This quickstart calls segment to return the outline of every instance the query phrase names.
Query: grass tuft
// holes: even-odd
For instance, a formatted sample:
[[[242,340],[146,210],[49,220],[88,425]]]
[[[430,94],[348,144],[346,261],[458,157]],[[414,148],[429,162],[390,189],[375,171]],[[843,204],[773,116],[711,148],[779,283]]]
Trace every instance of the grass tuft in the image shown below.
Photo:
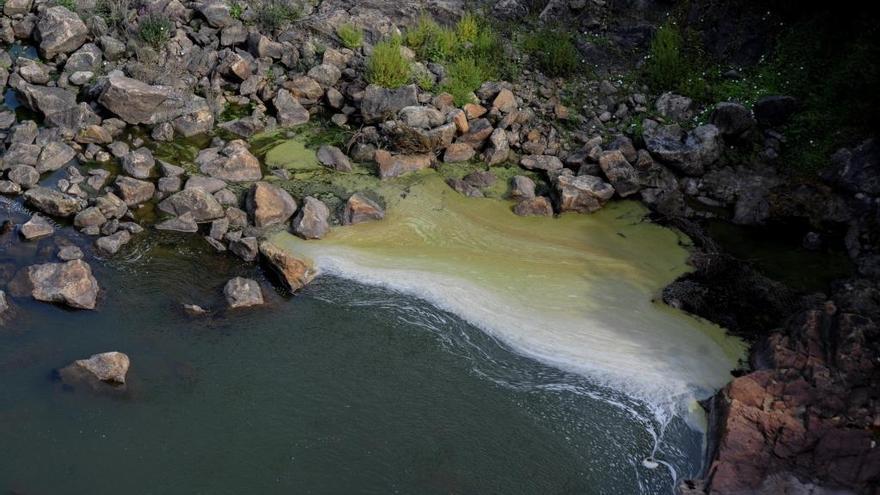
[[[384,87],[394,89],[409,83],[412,78],[412,71],[410,63],[406,60],[401,51],[400,39],[393,38],[379,43],[375,46],[367,62],[367,70],[366,74],[368,82]]]
[[[571,34],[561,28],[554,28],[546,27],[524,37],[523,46],[524,51],[529,54],[536,66],[545,74],[552,77],[560,77],[569,75],[575,71],[581,61],[578,50],[574,44]]]
[[[363,43],[363,31],[352,24],[343,24],[337,27],[336,32],[345,47],[355,50],[361,47]]]
[[[141,40],[155,48],[159,48],[170,39],[175,29],[174,24],[165,16],[158,14],[150,14],[140,19],[138,27],[138,33]]]

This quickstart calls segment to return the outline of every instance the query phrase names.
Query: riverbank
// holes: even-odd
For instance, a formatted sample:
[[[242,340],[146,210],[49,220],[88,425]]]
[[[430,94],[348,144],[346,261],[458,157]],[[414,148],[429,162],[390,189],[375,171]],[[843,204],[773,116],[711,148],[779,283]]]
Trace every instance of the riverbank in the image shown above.
[[[21,324],[20,301],[30,299],[98,312],[109,290],[89,263],[118,256],[138,257],[136,245],[156,235],[188,235],[205,242],[225,259],[264,264],[283,291],[299,292],[313,280],[316,268],[406,290],[455,312],[527,355],[589,375],[610,374],[624,390],[630,374],[677,398],[692,384],[705,392],[723,385],[725,371],[705,361],[736,367],[718,332],[692,332],[693,321],[649,303],[651,296],[716,323],[753,343],[751,363],[714,401],[719,449],[709,448],[705,489],[714,494],[753,490],[777,476],[865,491],[877,477],[876,345],[877,209],[877,146],[871,139],[838,151],[820,175],[803,176],[785,168],[787,124],[803,113],[796,97],[767,93],[751,101],[707,101],[644,84],[620,73],[639,74],[634,62],[650,43],[652,29],[625,29],[656,19],[653,7],[617,18],[616,6],[548,4],[536,21],[540,36],[502,29],[450,5],[448,26],[380,4],[361,8],[330,1],[312,3],[149,2],[115,11],[102,5],[5,2],[0,33],[7,44],[0,81],[9,88],[0,123],[6,139],[0,184],[8,217],[3,229],[10,262],[3,264],[0,316],[9,328]],[[706,234],[709,220],[748,226],[787,225],[797,248],[840,261],[815,285],[791,288],[727,254]],[[562,9],[582,20],[595,13],[610,36],[581,38],[544,28],[541,19]],[[684,253],[670,231],[636,221],[629,200],[640,200],[657,220],[676,226],[697,244],[690,261],[695,269],[659,293],[661,285],[683,272]],[[266,306],[268,297],[254,277],[234,277],[222,289],[229,308]],[[439,275],[465,270],[447,285],[472,288],[454,301],[413,281],[413,271]],[[552,280],[529,291],[512,290],[500,265],[522,265],[513,277]],[[553,308],[552,317],[567,318],[552,334],[538,335],[535,315]],[[375,247],[397,238],[401,267],[391,267]],[[575,74],[582,53],[595,57],[597,76]],[[77,361],[97,389],[108,385],[102,370]],[[679,369],[659,358],[696,344]],[[195,315],[208,313],[195,295],[178,303]],[[488,287],[504,297],[475,304],[472,295]],[[619,346],[642,358],[642,367],[631,371]],[[676,40],[674,25],[665,24],[652,38]],[[426,186],[445,201],[417,204]],[[593,322],[595,332],[572,339],[585,319]],[[560,258],[581,269],[572,273],[553,265]],[[616,212],[629,219],[635,230],[609,217]],[[504,18],[523,15],[507,1]],[[513,308],[509,314],[484,311],[494,305]],[[430,267],[418,256],[421,249],[433,254]],[[276,232],[289,230],[303,240],[293,241]],[[584,300],[565,305],[575,289]],[[605,215],[605,224],[592,221],[587,214]],[[741,450],[766,452],[749,459]],[[108,381],[125,382],[125,370]],[[446,249],[459,240],[466,250]],[[546,245],[527,240],[538,233]],[[696,385],[688,377],[705,374]]]

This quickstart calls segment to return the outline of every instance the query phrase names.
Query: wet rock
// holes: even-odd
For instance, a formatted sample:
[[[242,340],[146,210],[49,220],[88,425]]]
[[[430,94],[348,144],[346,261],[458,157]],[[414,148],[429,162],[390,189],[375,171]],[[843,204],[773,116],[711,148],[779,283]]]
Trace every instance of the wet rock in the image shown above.
[[[672,93],[668,92],[661,95],[655,102],[655,108],[660,115],[669,119],[679,121],[685,121],[693,118],[693,102],[690,98]]]
[[[240,277],[236,277],[227,282],[224,288],[224,294],[228,305],[231,309],[252,307],[264,304],[262,291],[258,283],[253,280]]]
[[[196,159],[202,173],[230,182],[258,181],[263,177],[259,161],[247,148],[247,144],[241,140],[233,140],[221,148],[210,148],[200,151]]]
[[[58,253],[58,258],[63,261],[71,261],[81,259],[84,257],[82,250],[76,246],[69,245],[61,248]]]
[[[193,213],[187,212],[180,216],[165,220],[156,224],[155,227],[157,230],[187,233],[194,233],[198,231],[198,224],[194,218]]]
[[[649,130],[645,134],[646,147],[653,156],[666,163],[671,167],[683,174],[693,176],[699,176],[704,174],[707,166],[717,161],[721,154],[720,132],[714,125],[708,124],[696,128],[692,131],[685,134],[678,125],[664,126]]]
[[[97,239],[96,246],[101,252],[107,255],[114,255],[125,245],[131,241],[131,234],[125,230],[121,230],[113,234]]]
[[[542,196],[538,196],[528,199],[524,199],[517,203],[513,210],[516,215],[523,216],[553,216],[553,210],[552,205],[548,198]]]
[[[247,262],[252,262],[257,258],[258,252],[258,240],[254,237],[242,237],[242,238],[231,240],[229,244],[229,249],[231,252]]]
[[[145,203],[151,200],[156,192],[154,183],[123,176],[118,176],[115,182],[115,186],[121,198],[127,206],[131,207]]]
[[[531,170],[542,170],[548,172],[552,172],[562,170],[563,164],[558,157],[550,155],[526,155],[521,158],[520,165],[524,168]]]
[[[36,185],[40,179],[40,175],[36,168],[26,165],[16,165],[7,170],[7,178],[12,182],[18,185],[23,189],[28,189]]]
[[[51,141],[44,146],[39,156],[37,166],[37,172],[44,173],[57,170],[69,163],[75,158],[76,152],[71,146],[59,141]]]
[[[457,163],[470,161],[476,154],[475,150],[469,145],[465,143],[453,143],[448,146],[444,152],[443,161],[445,163]]]
[[[287,222],[297,209],[297,203],[286,191],[277,186],[264,182],[257,182],[247,196],[247,208],[253,218],[255,226],[262,228]]]
[[[535,182],[528,177],[519,175],[513,177],[511,180],[511,189],[510,196],[514,199],[531,199],[536,196],[535,192],[536,186]]]
[[[621,151],[617,150],[603,152],[599,160],[599,164],[604,174],[614,188],[620,196],[625,197],[637,193],[640,187],[636,171],[626,159]]]
[[[179,117],[196,113],[207,109],[207,103],[203,98],[187,94],[165,86],[152,86],[138,80],[127,77],[118,72],[112,72],[108,78],[103,90],[98,98],[100,104],[129,124],[141,124],[154,125],[159,123],[171,121]]]
[[[276,110],[276,114],[279,125],[287,127],[301,125],[307,123],[310,118],[310,114],[290,92],[284,89],[280,89],[272,102]]]
[[[349,172],[353,170],[352,165],[347,156],[338,148],[334,146],[322,145],[317,152],[317,159],[322,165],[335,170],[345,172]]]
[[[28,276],[32,289],[31,296],[39,301],[65,304],[73,308],[84,309],[95,309],[99,287],[92,274],[90,266],[82,260],[75,260],[64,263],[50,263],[39,265],[34,265],[28,268]]]
[[[788,96],[773,95],[764,97],[757,101],[753,108],[755,117],[759,124],[764,126],[777,127],[786,123],[791,116],[797,109],[798,102],[795,98]]]
[[[61,5],[47,8],[36,24],[35,37],[38,42],[41,55],[47,59],[51,59],[60,54],[66,54],[74,51],[84,44],[88,35],[88,28],[76,14]]]
[[[373,123],[378,122],[392,118],[400,112],[403,108],[418,105],[418,91],[415,85],[406,86],[396,89],[390,89],[384,88],[374,85],[369,85],[366,89],[361,104],[361,114],[365,123]]]
[[[304,261],[285,251],[276,245],[268,241],[260,244],[260,253],[263,259],[270,269],[275,273],[286,288],[292,292],[299,290],[311,282],[315,275],[314,271],[309,264]]]
[[[103,215],[108,218],[121,218],[128,210],[127,203],[113,193],[108,193],[95,199],[95,204],[100,210]]]
[[[147,179],[152,175],[155,164],[155,160],[150,150],[142,147],[128,153],[122,157],[121,162],[124,171],[129,175],[138,179]]]
[[[343,213],[342,223],[345,225],[352,225],[368,221],[381,220],[384,218],[384,209],[377,203],[362,193],[355,193],[347,200]]]
[[[25,240],[36,240],[51,236],[54,232],[54,227],[48,220],[40,215],[34,215],[20,227],[20,233]]]
[[[304,239],[322,239],[330,229],[329,220],[330,212],[327,206],[321,200],[308,196],[303,199],[303,203],[296,215],[293,221],[293,230],[295,234]]]
[[[190,316],[202,316],[208,313],[207,311],[199,305],[189,304],[184,304],[183,307],[185,312]]]
[[[435,161],[435,157],[431,154],[393,155],[387,151],[383,150],[377,150],[375,154],[375,159],[379,167],[379,172],[380,178],[385,179],[393,178],[408,173],[432,167]]]
[[[74,218],[74,226],[81,229],[89,227],[99,227],[108,221],[107,219],[98,207],[93,206],[85,209],[77,213]]]
[[[737,137],[744,134],[754,127],[756,123],[751,111],[741,104],[733,102],[721,102],[716,105],[710,116],[709,120],[711,124],[715,125],[723,136],[732,137]]]
[[[92,355],[90,358],[76,361],[70,366],[76,367],[94,376],[98,381],[124,384],[130,365],[130,359],[126,354],[114,351]]]
[[[11,181],[5,180],[0,180],[0,194],[13,195],[19,195],[22,191],[21,187],[17,184]]]
[[[159,203],[158,207],[160,211],[179,217],[188,213],[192,215],[193,220],[198,223],[208,222],[223,217],[225,213],[222,207],[211,194],[200,188],[186,189],[173,195]]]
[[[572,211],[584,213],[591,213],[599,210],[614,194],[614,188],[598,177],[587,175],[574,176],[566,175],[559,175],[556,180],[556,187],[560,203],[559,208],[561,212]]]
[[[46,188],[41,186],[37,186],[28,190],[24,194],[24,198],[27,204],[48,215],[60,217],[69,217],[79,211],[81,206],[79,200],[72,196],[55,190]]]

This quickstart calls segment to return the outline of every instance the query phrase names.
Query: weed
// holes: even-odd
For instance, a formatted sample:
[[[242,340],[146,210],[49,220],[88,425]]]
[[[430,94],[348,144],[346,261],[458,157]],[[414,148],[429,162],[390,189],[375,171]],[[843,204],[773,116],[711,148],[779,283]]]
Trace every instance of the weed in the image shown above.
[[[174,29],[174,24],[165,16],[158,14],[150,14],[139,20],[138,33],[141,40],[155,48],[159,48],[170,39]]]
[[[75,0],[55,0],[55,4],[59,6],[63,6],[64,7],[72,12],[76,12],[78,8],[77,1]]]
[[[442,90],[449,93],[453,96],[456,105],[460,106],[473,101],[473,92],[477,90],[486,79],[486,75],[484,71],[476,62],[473,58],[465,57],[456,61],[448,67]]]
[[[293,0],[261,0],[255,4],[257,23],[267,31],[276,31],[281,29],[302,17],[302,8]]]
[[[472,13],[465,13],[456,25],[456,30],[459,42],[464,43],[474,43],[481,32],[480,25],[477,16]]]
[[[336,32],[343,44],[345,46],[350,49],[355,50],[361,47],[363,43],[363,31],[352,24],[342,24],[336,28]]]
[[[579,52],[573,42],[571,34],[560,28],[545,27],[526,36],[522,46],[525,52],[529,54],[536,66],[547,75],[553,77],[559,77],[569,75],[576,69],[580,62]]]
[[[95,7],[95,13],[105,21],[109,27],[121,31],[125,29],[128,24],[128,15],[131,4],[131,0],[97,0]]]
[[[240,20],[244,11],[243,5],[237,2],[235,2],[230,5],[230,15],[233,19]]]
[[[412,73],[410,64],[403,56],[399,39],[392,39],[376,44],[367,62],[367,79],[370,83],[389,88],[397,88],[410,82]]]

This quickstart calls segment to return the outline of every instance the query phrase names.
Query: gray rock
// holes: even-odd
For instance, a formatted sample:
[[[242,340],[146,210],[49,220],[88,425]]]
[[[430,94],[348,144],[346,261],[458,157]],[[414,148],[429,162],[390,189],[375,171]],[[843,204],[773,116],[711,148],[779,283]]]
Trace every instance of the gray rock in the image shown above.
[[[389,89],[374,85],[369,85],[366,89],[361,104],[361,113],[365,123],[373,123],[385,120],[398,114],[403,108],[418,105],[418,91],[415,85],[406,86],[396,89]]]
[[[155,225],[156,230],[181,232],[186,233],[194,233],[198,231],[198,225],[196,222],[192,213],[188,212],[179,217],[175,217],[161,222]]]
[[[191,177],[186,181],[185,189],[201,189],[210,194],[213,194],[227,187],[227,183],[223,180],[210,177],[200,176],[196,175]]]
[[[224,294],[229,307],[232,309],[256,306],[264,304],[262,292],[258,283],[254,280],[237,277],[227,282],[224,288]]]
[[[246,200],[247,208],[252,217],[256,227],[262,228],[287,222],[297,209],[297,203],[286,191],[277,186],[264,182],[257,182],[250,191]]]
[[[234,254],[238,256],[246,262],[251,262],[255,261],[258,254],[258,240],[254,237],[242,237],[238,239],[230,241],[229,246],[229,250]]]
[[[39,156],[37,166],[37,171],[43,173],[58,170],[72,161],[76,156],[76,151],[68,145],[60,141],[51,141],[44,146]]]
[[[3,164],[9,166],[19,164],[23,165],[36,166],[38,162],[39,155],[41,150],[40,146],[36,145],[16,142],[11,144],[3,156]]]
[[[296,215],[293,221],[293,230],[295,234],[304,239],[322,239],[330,229],[329,220],[330,212],[327,206],[321,200],[308,196],[303,199],[303,203]]]
[[[156,192],[155,185],[150,182],[123,176],[118,176],[115,182],[115,185],[120,197],[126,205],[130,207],[145,203],[151,200]]]
[[[153,174],[153,170],[155,166],[155,160],[150,150],[146,148],[142,147],[128,153],[122,157],[121,162],[124,171],[129,175],[138,179],[148,179]]]
[[[28,271],[28,277],[32,290],[31,294],[34,299],[45,302],[60,303],[77,309],[94,309],[96,305],[99,286],[91,271],[90,265],[81,260],[75,260],[63,263],[51,263],[29,266]]]
[[[96,240],[96,247],[103,253],[107,255],[114,255],[126,244],[131,241],[131,234],[125,230],[121,230],[113,234],[103,237]]]
[[[688,120],[693,117],[693,102],[690,98],[669,92],[663,94],[656,100],[655,105],[657,112],[666,118],[679,121],[683,121]]]
[[[602,208],[607,201],[611,199],[615,192],[613,187],[598,177],[588,175],[574,176],[563,174],[556,178],[556,187],[559,200],[559,208],[561,212],[572,211],[586,213],[592,213]]]
[[[754,127],[756,123],[751,111],[741,104],[732,102],[721,102],[716,105],[710,117],[710,123],[716,126],[722,135],[733,137],[741,136]]]
[[[92,355],[89,359],[75,361],[71,366],[81,369],[82,371],[90,374],[99,381],[120,384],[124,384],[130,365],[130,359],[126,354],[116,351]]]
[[[516,215],[521,216],[553,216],[553,211],[552,204],[548,198],[543,196],[538,196],[531,198],[523,199],[517,203],[513,210]]]
[[[498,165],[506,162],[510,154],[510,149],[507,137],[507,133],[502,129],[495,129],[489,139],[489,145],[483,155],[484,161],[490,166]]]
[[[213,196],[202,189],[194,188],[196,189],[186,189],[173,195],[159,203],[159,210],[166,213],[180,217],[188,213],[192,214],[194,221],[198,223],[208,222],[223,217],[225,213],[222,207]]]
[[[23,15],[29,13],[33,4],[33,0],[6,0],[3,5],[2,11],[6,16],[11,17],[18,15]]]
[[[341,77],[341,72],[339,68],[330,64],[322,64],[311,68],[307,75],[308,76],[323,86],[328,87],[335,85]]]
[[[355,193],[350,197],[346,203],[343,213],[342,223],[345,225],[352,225],[369,221],[380,220],[384,218],[384,209],[377,203],[362,193]]]
[[[99,47],[93,43],[87,43],[74,53],[70,55],[65,63],[64,70],[67,72],[72,73],[85,71],[92,72],[96,70],[101,66],[102,58],[102,53]]]
[[[8,170],[7,175],[7,179],[18,185],[23,189],[28,189],[36,185],[40,179],[40,175],[36,168],[26,165],[15,165]]]
[[[74,226],[78,228],[95,227],[99,227],[106,223],[107,219],[98,207],[94,206],[83,209],[74,216]]]
[[[112,72],[108,78],[98,99],[100,104],[129,124],[145,124],[152,125],[173,120],[179,117],[209,111],[207,103],[203,98],[182,92],[166,86],[153,86],[125,76],[118,72]]]
[[[58,258],[63,261],[71,261],[81,259],[85,256],[82,251],[78,246],[69,245],[61,248],[58,253]]]
[[[662,126],[654,130],[646,131],[644,136],[647,149],[656,158],[666,163],[674,169],[686,175],[699,176],[703,174],[707,165],[714,163],[720,157],[722,149],[720,141],[720,133],[714,125],[708,124],[696,128],[685,135],[678,125]]]
[[[48,60],[59,54],[67,54],[77,49],[85,43],[88,35],[88,28],[76,14],[61,6],[54,6],[45,10],[36,25],[35,37],[38,42],[41,55]]]
[[[398,119],[405,125],[413,128],[430,129],[441,125],[445,123],[445,119],[442,113],[433,107],[421,106],[410,106],[402,108],[398,114]]]
[[[620,150],[611,150],[601,153],[599,160],[599,164],[604,174],[619,195],[623,197],[629,196],[637,192],[640,188],[637,173],[633,167],[627,160]]]
[[[51,236],[54,232],[54,227],[48,220],[40,215],[33,215],[30,219],[21,226],[20,230],[21,236],[27,240],[35,240]]]
[[[202,173],[230,182],[256,181],[262,179],[262,171],[258,159],[248,151],[246,142],[240,140],[232,140],[222,148],[210,148],[200,151],[196,159]]]
[[[10,83],[18,92],[24,105],[31,110],[42,113],[45,118],[47,124],[54,126],[63,126],[77,120],[77,107],[76,94],[70,91],[61,88],[32,85],[23,80],[15,81],[10,77]],[[83,118],[78,120],[92,120]],[[72,124],[66,126],[73,128]]]
[[[534,181],[528,177],[519,175],[512,177],[511,184],[511,189],[510,196],[514,199],[531,199],[535,197],[535,191],[536,185]]]
[[[28,190],[24,194],[24,198],[27,204],[42,212],[52,216],[65,217],[71,216],[80,210],[81,206],[79,201],[74,197],[67,194],[40,186]]]
[[[211,27],[218,28],[224,28],[233,24],[235,20],[232,16],[230,6],[225,2],[218,0],[210,0],[198,5],[197,10],[208,22]]]
[[[262,242],[259,247],[260,253],[270,269],[278,278],[289,291],[294,292],[300,289],[309,283],[315,277],[315,272],[309,264],[270,242]]]
[[[548,172],[550,172],[562,170],[563,166],[562,162],[558,157],[550,155],[526,155],[521,158],[520,165],[524,168],[531,170],[542,170]]]
[[[310,118],[310,114],[290,92],[285,89],[280,89],[272,102],[276,110],[277,119],[279,124],[286,127],[301,125],[307,123]]]
[[[95,199],[95,204],[100,210],[103,215],[108,218],[120,218],[125,215],[128,210],[128,207],[124,200],[112,193],[109,192]],[[129,186],[125,186],[125,190],[129,190]]]
[[[352,165],[347,156],[338,148],[334,146],[324,145],[319,148],[317,155],[317,160],[323,165],[336,171],[349,172],[353,170]]]

